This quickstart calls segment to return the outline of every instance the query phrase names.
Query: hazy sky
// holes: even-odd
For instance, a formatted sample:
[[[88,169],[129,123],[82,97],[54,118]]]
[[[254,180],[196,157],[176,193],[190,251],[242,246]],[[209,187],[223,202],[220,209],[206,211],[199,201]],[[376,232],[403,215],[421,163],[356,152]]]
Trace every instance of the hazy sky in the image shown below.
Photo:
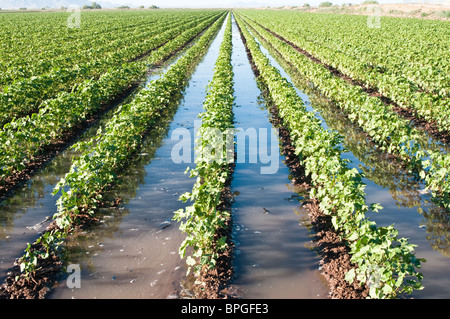
[[[21,7],[38,8],[47,6],[57,8],[69,4],[81,6],[84,4],[89,4],[93,1],[100,3],[104,7],[115,7],[121,5],[128,5],[133,7],[137,7],[143,5],[148,8],[151,5],[156,5],[162,8],[172,7],[185,8],[197,8],[237,7],[256,7],[265,6],[278,7],[286,5],[296,6],[308,3],[313,6],[316,6],[320,3],[327,0],[197,0],[193,1],[173,0],[0,0],[0,8],[7,8],[12,6],[17,8]],[[433,3],[450,4],[450,0],[378,0],[379,4],[388,3]],[[334,4],[341,5],[345,3],[350,3],[359,4],[365,0],[329,0]]]
[[[276,7],[286,5],[301,5],[308,2],[311,5],[317,5],[326,0],[198,0],[194,1],[172,0],[102,0],[114,3],[127,3],[138,6],[141,5],[147,6],[152,5],[156,5],[162,7],[223,7],[246,6],[252,6],[269,5],[272,7]],[[450,3],[450,0],[378,0],[379,4],[386,3]],[[333,4],[353,3],[357,4],[362,2],[365,0],[330,0]]]
[[[194,1],[172,0],[103,0],[106,1],[118,3],[126,1],[131,4],[142,5],[140,4],[148,5],[152,4],[163,7],[214,7],[238,5],[248,5],[264,3],[274,7],[286,5],[300,5],[307,2],[311,4],[316,3],[317,4],[325,0],[252,0],[198,0]],[[400,3],[413,2],[418,3],[427,1],[391,0],[393,1],[385,0],[378,0],[379,3]],[[348,0],[334,0],[333,3],[349,3],[347,2],[360,3],[365,0],[358,0],[354,1]],[[435,1],[428,1],[431,2],[438,2],[439,0]]]

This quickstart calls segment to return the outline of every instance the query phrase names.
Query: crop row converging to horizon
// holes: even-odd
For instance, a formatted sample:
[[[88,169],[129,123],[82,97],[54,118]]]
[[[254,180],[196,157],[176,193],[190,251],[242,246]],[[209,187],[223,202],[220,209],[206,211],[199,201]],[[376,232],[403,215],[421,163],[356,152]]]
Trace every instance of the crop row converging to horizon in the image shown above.
[[[276,108],[281,124],[286,130],[311,186],[308,197],[319,202],[320,211],[330,218],[333,227],[347,247],[354,267],[344,275],[346,280],[367,287],[370,298],[394,298],[421,288],[423,276],[418,270],[426,260],[415,256],[414,246],[392,226],[379,226],[368,217],[368,212],[382,211],[382,203],[367,204],[363,173],[350,166],[342,136],[333,130],[324,128],[314,112],[310,112],[293,85],[272,63],[261,47],[269,46],[307,82],[364,132],[378,149],[399,161],[415,179],[422,182],[436,204],[446,210],[450,209],[450,156],[446,150],[450,131],[448,22],[385,18],[381,28],[367,28],[367,17],[319,14],[278,10],[177,10],[90,12],[84,14],[82,28],[61,27],[68,21],[67,13],[32,13],[25,19],[18,12],[2,18],[0,69],[0,126],[0,195],[6,198],[17,182],[32,177],[31,167],[53,152],[57,153],[72,143],[68,136],[78,134],[103,112],[117,104],[114,114],[94,137],[71,145],[80,153],[73,159],[70,171],[58,183],[52,194],[58,198],[53,227],[45,232],[32,244],[28,243],[20,263],[21,275],[29,281],[44,260],[60,254],[64,241],[84,216],[94,217],[112,185],[119,183],[121,173],[140,150],[152,130],[167,114],[176,109],[191,76],[220,30],[224,30],[220,49],[193,142],[190,130],[177,130],[174,135],[185,137],[173,148],[172,159],[175,163],[190,162],[193,143],[197,154],[190,175],[197,180],[192,191],[181,196],[181,200],[193,204],[173,213],[186,237],[179,252],[199,279],[216,266],[222,252],[230,247],[232,240],[228,236],[231,214],[224,207],[224,191],[232,174],[231,164],[246,160],[245,138],[256,143],[260,160],[268,166],[261,169],[261,175],[278,172],[279,140],[267,144],[268,132],[258,129],[239,133],[232,116],[235,105],[234,77],[232,59],[232,22],[236,24],[261,87]],[[178,54],[177,58],[158,79],[145,83],[146,76]],[[433,129],[433,135],[418,128],[415,122],[424,122]],[[403,116],[401,110],[413,119]],[[435,136],[444,138],[435,142]]]

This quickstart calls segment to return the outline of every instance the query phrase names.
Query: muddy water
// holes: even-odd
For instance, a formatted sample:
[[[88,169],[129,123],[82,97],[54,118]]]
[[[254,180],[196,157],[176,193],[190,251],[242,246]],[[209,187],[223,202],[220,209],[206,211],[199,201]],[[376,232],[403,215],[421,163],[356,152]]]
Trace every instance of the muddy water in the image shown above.
[[[181,128],[188,129],[193,141],[194,133],[194,125],[198,115],[202,111],[207,85],[211,78],[223,36],[223,27],[212,44],[208,52],[193,74],[176,113],[166,117],[169,122],[154,130],[147,143],[141,151],[140,157],[127,171],[122,178],[123,183],[114,189],[114,196],[122,198],[123,204],[118,208],[104,209],[103,224],[68,243],[70,247],[67,263],[80,265],[81,273],[81,288],[69,288],[64,277],[50,298],[168,298],[177,297],[182,290],[186,272],[185,261],[180,258],[177,250],[185,236],[178,230],[178,224],[172,220],[173,212],[187,205],[177,200],[181,194],[192,190],[194,180],[185,173],[187,167],[196,165],[192,163],[175,163],[172,158],[172,151],[180,139],[174,131]]]
[[[0,283],[5,279],[7,270],[13,265],[14,260],[22,255],[27,242],[32,242],[39,237],[39,233],[51,222],[51,218],[56,211],[56,199],[51,196],[53,188],[62,176],[69,171],[72,153],[70,149],[56,158],[48,165],[31,181],[30,181],[21,188],[15,191],[14,195],[8,198],[0,203]]]
[[[318,258],[311,248],[311,239],[307,230],[301,223],[304,213],[288,177],[289,171],[280,155],[277,137],[272,132],[267,111],[260,98],[261,93],[258,88],[236,25],[233,22],[233,51],[232,60],[235,76],[235,91],[237,107],[235,109],[235,126],[243,132],[250,132],[251,129],[267,131],[267,139],[258,133],[259,143],[267,142],[271,163],[265,163],[260,155],[261,147],[247,139],[245,144],[247,157],[241,161],[238,157],[232,183],[232,190],[238,194],[233,205],[233,213],[234,227],[233,236],[236,243],[236,251],[234,265],[236,269],[236,277],[232,284],[243,298],[327,298],[327,288],[318,270]],[[261,168],[276,167],[268,174],[262,173]],[[252,155],[259,155],[256,163],[251,162]],[[237,139],[237,148],[241,147]]]
[[[348,151],[343,155],[352,162],[350,166],[356,168],[365,174],[364,182],[366,185],[367,203],[380,203],[384,208],[378,214],[372,213],[368,217],[381,226],[393,225],[399,232],[399,237],[408,238],[411,243],[416,245],[416,255],[427,260],[422,266],[421,271],[424,276],[423,284],[426,289],[412,293],[413,298],[448,298],[450,294],[450,276],[448,272],[450,265],[450,249],[449,238],[450,220],[446,211],[432,202],[430,194],[424,190],[424,184],[414,180],[411,175],[377,148],[374,144],[370,142],[362,131],[352,123],[334,106],[316,92],[302,79],[301,75],[293,70],[271,50],[270,51],[275,58],[271,57],[271,63],[279,68],[280,72],[296,86],[309,109],[316,112],[316,116],[323,121],[323,127],[335,130],[344,137],[343,144]],[[424,134],[423,144],[424,148],[433,149],[440,149],[444,152],[448,152],[448,148]]]
[[[0,282],[2,282],[6,276],[7,271],[12,266],[15,259],[22,256],[27,244],[33,242],[39,237],[41,232],[51,223],[54,213],[56,213],[56,202],[59,196],[53,196],[52,193],[55,186],[65,174],[69,172],[72,162],[72,158],[79,153],[69,147],[57,155],[42,169],[30,180],[20,188],[14,191],[13,195],[9,197],[0,203]],[[103,124],[111,117],[116,105],[103,115],[101,119],[86,129],[81,135],[79,140],[86,140],[93,136],[97,131],[99,126]]]
[[[183,173],[189,164],[174,164],[169,158],[175,142],[169,138],[177,128],[189,128],[192,133],[197,114],[202,111],[205,87],[211,77],[220,42],[216,39],[211,49],[192,77],[190,85],[167,133],[159,142],[155,141],[141,152],[150,162],[136,163],[129,171],[121,188],[115,190],[115,194],[123,198],[125,202],[119,209],[104,210],[104,223],[96,229],[85,234],[85,239],[77,238],[71,246],[70,262],[81,265],[81,288],[69,289],[63,279],[51,298],[164,298],[177,296],[176,291],[184,291],[185,265],[178,255],[178,248],[183,238],[172,218],[173,211],[185,205],[177,201],[179,194],[192,190],[193,180]],[[318,272],[316,254],[309,249],[310,241],[308,231],[299,224],[302,216],[296,194],[290,189],[289,172],[277,153],[277,174],[260,175],[261,164],[238,164],[232,190],[239,193],[234,211],[237,223],[234,229],[234,237],[238,242],[236,261],[237,275],[235,285],[244,298],[320,298],[326,296],[327,289]],[[236,110],[237,127],[267,128],[269,133],[271,128],[266,111],[257,102],[259,93],[242,44],[234,26],[234,46],[233,63],[235,68],[238,102],[239,106]],[[275,139],[276,153],[278,150],[278,143]]]

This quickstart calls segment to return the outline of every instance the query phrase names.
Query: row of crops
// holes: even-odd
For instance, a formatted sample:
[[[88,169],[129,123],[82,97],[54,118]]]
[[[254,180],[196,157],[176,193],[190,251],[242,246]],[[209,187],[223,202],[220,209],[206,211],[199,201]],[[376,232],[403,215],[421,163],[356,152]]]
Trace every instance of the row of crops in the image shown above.
[[[26,53],[19,33],[13,30],[18,22],[23,29],[33,28],[33,19],[22,21],[18,15],[12,17],[1,36],[11,41],[2,50],[2,87],[1,96],[2,128],[0,132],[0,187],[8,189],[8,183],[54,144],[144,79],[148,72],[188,45],[193,45],[161,77],[138,89],[130,101],[120,105],[108,123],[92,138],[73,145],[81,153],[73,162],[70,170],[54,189],[54,195],[60,194],[53,225],[32,244],[28,244],[20,261],[21,277],[29,281],[45,261],[60,254],[65,239],[83,218],[94,217],[108,189],[120,180],[120,175],[140,149],[152,128],[169,109],[174,108],[196,66],[208,50],[211,42],[225,22],[225,32],[213,76],[207,91],[196,150],[201,156],[189,174],[197,180],[192,191],[181,196],[181,200],[192,205],[173,213],[186,237],[179,251],[201,283],[217,266],[222,254],[232,246],[229,235],[231,224],[225,191],[231,177],[234,156],[225,142],[234,131],[233,114],[234,100],[232,56],[232,15],[222,11],[163,11],[156,13],[92,13],[81,29],[55,29],[59,43],[48,42],[50,24],[32,32],[40,51],[32,55]],[[295,152],[311,182],[310,198],[318,201],[321,212],[330,217],[334,229],[348,248],[354,268],[344,275],[347,281],[370,286],[370,298],[392,298],[422,288],[422,275],[418,270],[424,260],[415,256],[414,247],[393,226],[381,227],[367,217],[368,212],[383,209],[379,204],[367,204],[363,174],[349,166],[343,155],[342,138],[335,132],[322,128],[320,120],[309,110],[293,85],[274,67],[261,49],[260,42],[269,44],[316,89],[332,101],[385,152],[398,158],[417,179],[421,179],[437,204],[448,210],[450,206],[449,156],[438,144],[429,146],[420,131],[393,110],[392,105],[369,93],[367,89],[375,90],[401,107],[408,108],[417,116],[438,126],[442,134],[448,132],[448,61],[444,58],[446,30],[435,21],[438,39],[427,43],[428,49],[437,51],[430,59],[420,55],[424,43],[393,49],[373,33],[382,31],[348,32],[349,25],[337,19],[333,27],[323,28],[325,16],[274,11],[239,10],[233,14],[259,79],[277,108],[282,125],[288,130]],[[393,20],[382,35],[395,42],[399,21]],[[356,85],[330,71],[326,64],[362,85]],[[54,15],[56,25],[63,23],[65,17]],[[419,33],[420,26],[412,24],[410,32]],[[348,19],[355,29],[360,19]],[[357,43],[368,42],[363,51]],[[384,59],[388,49],[392,59]]]
[[[334,101],[348,114],[349,118],[362,127],[379,146],[384,151],[399,157],[408,167],[412,171],[425,181],[428,188],[433,191],[433,195],[444,207],[448,208],[450,195],[448,168],[450,163],[449,155],[441,151],[441,147],[423,148],[423,136],[419,130],[411,126],[410,121],[398,116],[390,104],[386,105],[381,99],[368,94],[360,87],[351,84],[344,79],[335,76],[324,66],[313,61],[296,50],[293,46],[286,43],[253,22],[253,25],[261,35],[281,52],[283,56],[301,73],[305,75],[314,85],[330,99]],[[439,129],[443,129],[450,119],[448,115],[449,107],[448,101],[444,95],[434,95],[432,100],[441,105],[439,114],[443,116],[441,121],[431,114],[439,108],[427,103],[420,102],[424,112],[431,115],[431,121],[437,121]],[[401,96],[408,96],[411,89],[403,89],[387,76],[386,72],[375,72],[377,77],[390,84],[385,86],[399,91]],[[323,57],[300,42],[294,37],[287,35],[289,40],[309,52],[315,57],[322,61]],[[355,78],[354,74],[341,65],[336,66],[341,72]],[[408,104],[403,104],[402,107],[415,109],[414,104],[414,99],[407,97]],[[329,61],[333,56],[333,61],[341,61],[332,50],[328,56]],[[443,78],[442,83],[442,89],[447,86],[443,83],[449,79],[444,76],[445,70],[440,69]],[[416,89],[412,94],[416,96],[422,96],[426,93]],[[383,95],[383,86],[373,84]],[[406,81],[406,75],[400,74],[395,76]],[[403,70],[395,65],[386,69]],[[319,48],[328,47],[324,44],[318,44],[314,41]],[[360,73],[371,73],[364,69]],[[381,54],[374,50],[373,54]]]
[[[231,215],[225,203],[227,200],[224,191],[231,177],[234,158],[234,147],[230,148],[224,147],[224,138],[233,137],[234,122],[233,111],[234,104],[233,71],[231,62],[232,46],[232,29],[231,18],[229,18],[226,27],[223,41],[215,67],[213,78],[209,85],[209,90],[204,103],[204,112],[199,115],[202,121],[197,142],[197,151],[199,155],[196,161],[196,167],[189,174],[197,179],[192,191],[181,196],[184,202],[191,201],[193,205],[175,212],[174,219],[181,222],[180,228],[187,236],[180,248],[181,257],[186,257],[188,249],[194,250],[192,256],[187,256],[188,272],[192,266],[200,284],[204,282],[209,270],[215,268],[223,252],[229,248],[230,238]],[[197,294],[202,296],[201,289]]]
[[[310,197],[318,199],[322,212],[327,215],[331,215],[333,225],[341,234],[351,249],[352,261],[359,266],[347,274],[348,281],[352,281],[357,278],[359,282],[364,283],[374,276],[374,271],[381,271],[375,276],[384,278],[384,282],[377,287],[372,285],[370,293],[371,297],[379,298],[420,287],[420,274],[415,271],[415,267],[420,267],[420,261],[414,257],[413,248],[404,238],[397,238],[398,232],[392,227],[377,227],[375,223],[367,218],[366,214],[370,209],[376,211],[380,208],[376,204],[372,204],[370,208],[365,203],[364,185],[361,181],[361,176],[356,169],[348,169],[347,162],[341,155],[342,150],[340,138],[337,134],[321,129],[320,122],[312,113],[308,112],[302,100],[296,93],[291,83],[286,81],[269,62],[268,58],[262,54],[257,43],[247,30],[243,29],[244,36],[253,58],[262,78],[269,90],[271,97],[278,107],[279,113],[285,127],[289,130],[296,152],[300,157],[307,175],[311,175],[313,186]],[[418,282],[410,281],[404,286],[403,279],[417,276]]]
[[[208,15],[199,17],[194,17],[194,21],[173,27],[165,22],[163,33],[159,28],[155,28],[155,36],[151,37],[151,46],[138,45],[141,51],[136,54],[124,53],[122,60],[109,60],[108,55],[100,61],[105,67],[98,77],[88,74],[81,75],[78,83],[70,84],[65,76],[59,79],[67,86],[67,92],[54,86],[54,80],[49,81],[46,73],[40,77],[46,85],[32,84],[30,89],[20,81],[17,82],[17,91],[30,98],[21,101],[14,99],[20,98],[10,86],[3,86],[4,108],[4,123],[1,133],[1,149],[0,186],[13,176],[19,174],[37,156],[44,151],[46,146],[51,144],[60,139],[75,127],[84,123],[90,115],[94,114],[129,88],[142,79],[148,67],[156,66],[185,45],[197,35],[201,33],[218,15]],[[127,64],[124,59],[134,58],[145,53],[149,54],[143,58]],[[52,97],[42,100],[48,90],[47,86],[54,90]],[[73,71],[64,69],[62,65],[55,69],[58,74]],[[123,48],[128,51],[131,44],[136,45],[136,39],[130,38],[130,42]],[[31,77],[23,81],[39,81],[39,78]],[[110,55],[117,55],[112,46]],[[185,22],[193,18],[184,15]],[[11,103],[18,106],[13,108],[7,104]],[[78,67],[72,74],[78,74]]]
[[[73,146],[82,153],[73,163],[71,170],[58,184],[54,192],[61,194],[54,220],[54,227],[45,232],[32,244],[28,244],[20,264],[20,268],[25,278],[32,278],[36,271],[44,261],[56,256],[64,239],[80,221],[78,216],[93,215],[105,190],[116,181],[117,175],[126,165],[142,144],[146,135],[162,115],[174,104],[187,82],[188,77],[207,50],[212,39],[217,33],[225,18],[225,12],[219,11],[196,12],[182,11],[175,15],[180,15],[182,22],[173,27],[173,15],[166,15],[164,19],[153,17],[159,20],[164,32],[159,28],[154,28],[156,36],[150,38],[154,46],[138,53],[143,56],[136,60],[136,55],[124,55],[130,62],[110,63],[104,73],[97,78],[88,76],[69,91],[58,92],[55,98],[48,99],[39,104],[37,112],[14,119],[4,125],[2,132],[2,167],[1,176],[2,186],[7,187],[9,181],[27,167],[36,156],[46,152],[46,146],[51,145],[85,122],[90,115],[94,114],[128,89],[144,80],[147,72],[166,60],[194,40],[193,45],[162,77],[148,84],[145,88],[138,91],[130,103],[121,105],[105,127],[98,132],[92,139],[79,142]],[[131,39],[129,45],[137,40]],[[127,20],[127,14],[121,18]]]
[[[124,30],[119,25],[125,21],[117,21],[113,30],[105,30],[99,35],[93,35],[96,41],[91,40],[88,47],[72,47],[74,43],[81,43],[86,40],[86,35],[81,30],[67,40],[62,34],[47,31],[40,41],[36,41],[39,48],[43,47],[45,55],[34,54],[23,57],[19,55],[13,57],[6,55],[3,59],[1,65],[7,68],[2,74],[2,79],[1,110],[4,115],[1,120],[0,124],[8,123],[11,119],[36,113],[44,106],[44,101],[52,98],[56,98],[63,92],[71,93],[75,89],[82,90],[93,81],[99,79],[105,74],[118,71],[125,62],[127,66],[123,72],[130,68],[142,71],[145,60],[135,61],[140,57],[160,47],[168,41],[174,39],[180,34],[214,18],[213,14],[207,15],[180,14],[174,23],[169,14],[162,17],[157,16],[142,20],[141,24],[132,25]],[[45,50],[50,38],[57,36],[66,40],[65,44],[55,43],[50,45],[58,47],[59,51]],[[17,41],[8,48],[19,52],[25,51],[19,44],[24,41]],[[157,63],[157,57],[153,55],[147,63]],[[104,16],[102,23],[108,23]],[[86,30],[92,30],[89,25]],[[66,33],[66,28],[60,28]],[[95,16],[89,17],[95,20]],[[20,24],[15,28],[21,28]]]

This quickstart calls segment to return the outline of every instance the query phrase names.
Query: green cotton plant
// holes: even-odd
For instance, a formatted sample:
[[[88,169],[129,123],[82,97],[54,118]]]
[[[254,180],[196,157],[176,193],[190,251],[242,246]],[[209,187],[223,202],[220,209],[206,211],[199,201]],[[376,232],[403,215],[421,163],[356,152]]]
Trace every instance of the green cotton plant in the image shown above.
[[[413,253],[415,245],[408,244],[405,238],[397,239],[398,231],[391,226],[387,227],[376,227],[375,223],[365,219],[358,228],[346,239],[351,242],[350,247],[351,261],[359,266],[351,270],[347,273],[345,278],[352,284],[355,279],[360,283],[369,285],[369,297],[379,299],[389,297],[395,297],[401,294],[410,294],[415,290],[419,290],[423,289],[421,282],[423,275],[416,270],[426,260],[416,258]]]
[[[218,229],[225,227],[225,222],[230,216],[227,212],[218,210],[217,207],[220,203],[220,199],[223,187],[228,177],[228,173],[221,168],[223,167],[218,167],[214,172],[210,167],[208,170],[200,170],[199,174],[208,178],[202,180],[200,176],[191,193],[184,194],[179,198],[184,202],[193,201],[194,204],[178,211],[174,215],[174,219],[178,221],[184,220],[180,224],[180,230],[187,234],[186,238],[181,245],[179,250],[181,257],[187,258],[188,274],[193,266],[194,272],[198,274],[205,266],[209,269],[215,268],[218,252],[226,248],[226,237],[222,237],[216,242],[214,238]],[[188,247],[192,248],[193,252],[192,256],[186,256],[186,252]]]
[[[61,49],[61,55],[51,61],[48,72],[37,72],[34,76],[30,76],[20,79],[20,77],[10,85],[3,88],[3,92],[0,92],[0,113],[4,115],[0,120],[0,126],[9,122],[15,117],[22,117],[38,110],[43,106],[43,101],[56,97],[60,91],[70,92],[75,87],[81,84],[88,79],[96,80],[103,74],[113,67],[119,67],[126,62],[136,59],[149,52],[160,52],[159,47],[164,46],[164,53],[172,52],[164,44],[180,37],[185,31],[210,22],[217,13],[212,12],[211,14],[202,14],[196,17],[185,14],[177,14],[179,19],[173,19],[169,16],[164,17],[155,24],[139,25],[139,32],[134,32],[120,28],[113,30],[95,36],[100,43],[96,45],[88,41],[93,46],[84,52],[78,48],[74,50],[70,48],[74,41],[66,41]],[[122,16],[118,15],[115,24],[126,19]],[[49,59],[38,62],[46,65]],[[21,49],[17,48],[16,52],[21,54]],[[31,69],[38,65],[31,65]],[[111,37],[115,38],[112,42]]]
[[[449,79],[444,77],[445,69],[449,69],[448,63],[440,62],[443,50],[438,47],[430,60],[429,50],[417,50],[411,49],[411,41],[406,45],[393,47],[385,44],[391,41],[398,42],[395,38],[399,36],[398,30],[408,30],[408,39],[413,34],[419,37],[426,29],[419,20],[412,24],[393,20],[385,21],[381,30],[367,29],[349,27],[348,23],[356,23],[359,18],[351,17],[346,17],[342,20],[334,18],[331,24],[337,23],[337,28],[322,28],[320,21],[323,17],[304,16],[300,13],[281,14],[274,12],[268,12],[245,11],[247,21],[253,25],[258,24],[275,32],[311,54],[322,61],[363,84],[366,88],[375,88],[381,93],[402,107],[412,110],[422,117],[430,121],[437,121],[437,129],[442,132],[450,130],[450,112],[446,99],[449,95]],[[437,21],[433,29],[435,39],[447,37],[445,25]],[[373,32],[382,32],[383,43],[381,46]],[[405,63],[405,59],[411,58],[413,63]],[[294,19],[295,15],[302,15],[302,18]],[[364,50],[361,50],[361,43],[365,43]],[[416,30],[411,34],[410,29]],[[387,55],[390,59],[383,59]],[[309,29],[311,32],[302,32]],[[338,36],[329,36],[334,33]],[[341,40],[343,35],[346,41]]]
[[[100,128],[95,136],[89,140],[77,143],[73,147],[77,148],[81,154],[74,160],[69,172],[60,181],[55,188],[53,194],[62,193],[57,202],[57,211],[54,216],[58,228],[40,238],[35,242],[42,244],[47,251],[53,251],[53,247],[60,245],[72,228],[80,213],[94,214],[98,204],[102,199],[102,194],[109,186],[117,181],[117,175],[127,164],[131,157],[135,155],[143,141],[146,131],[159,120],[163,110],[171,105],[174,96],[180,93],[183,88],[187,83],[186,79],[206,52],[212,39],[225,19],[225,14],[223,11],[194,45],[160,78],[152,82],[150,86],[138,92],[131,102],[122,106],[104,128]],[[26,277],[35,270],[37,258],[49,257],[33,251],[28,250],[22,259],[21,266]]]
[[[406,164],[408,168],[426,183],[426,187],[432,191],[433,200],[443,207],[450,210],[450,181],[449,170],[450,154],[442,153],[436,150],[423,148],[421,144],[422,136],[418,130],[411,127],[409,121],[400,117],[392,110],[390,105],[385,105],[379,98],[368,95],[363,89],[335,76],[324,66],[311,60],[303,54],[298,52],[290,45],[279,39],[250,19],[245,19],[246,22],[263,41],[270,41],[271,46],[275,48],[289,63],[314,84],[314,86],[340,107],[352,121],[358,124],[379,146],[383,151],[397,156]]]
[[[305,168],[306,174],[311,177],[312,188],[309,196],[318,200],[321,211],[330,217],[335,230],[350,249],[351,260],[356,267],[346,274],[346,279],[351,282],[356,281],[361,285],[370,284],[370,298],[395,298],[401,293],[409,293],[416,289],[422,289],[422,274],[416,270],[426,260],[415,257],[413,245],[403,238],[397,238],[398,232],[392,227],[378,227],[376,223],[367,219],[366,214],[370,211],[378,212],[382,207],[378,203],[367,205],[365,201],[365,186],[362,181],[363,175],[356,170],[348,167],[349,161],[341,158],[341,138],[338,134],[322,129],[320,122],[312,113],[307,111],[302,99],[298,96],[293,85],[283,78],[275,67],[271,66],[267,57],[262,53],[258,44],[248,30],[240,15],[235,16],[253,60],[260,74],[260,79],[267,88],[271,99],[276,105],[284,126],[289,130],[291,139],[301,163]],[[371,283],[376,277],[376,284]]]
[[[234,142],[232,145],[233,155],[230,159],[229,146],[226,142],[228,136],[234,136],[233,111],[234,102],[233,75],[231,60],[232,44],[231,19],[229,16],[218,57],[215,66],[213,78],[208,85],[206,98],[204,102],[204,111],[198,116],[202,118],[202,123],[199,129],[196,149],[198,156],[195,169],[190,170],[190,177],[197,179],[191,192],[183,194],[179,199],[184,202],[192,201],[192,205],[186,207],[175,212],[173,219],[181,223],[179,229],[187,235],[179,249],[180,256],[186,259],[189,274],[193,268],[194,273],[199,276],[205,269],[214,269],[220,252],[227,248],[227,236],[217,237],[218,232],[226,227],[226,223],[230,216],[229,212],[218,209],[224,187],[230,175],[228,165],[234,161]],[[192,251],[192,255],[186,256],[189,247]]]
[[[160,34],[153,39],[155,49],[150,56],[144,60],[131,63],[115,63],[118,57],[105,59],[102,63],[108,64],[108,69],[95,80],[89,78],[75,85],[71,92],[61,92],[54,98],[43,101],[37,113],[15,119],[6,124],[0,132],[0,161],[2,165],[0,172],[0,184],[14,173],[22,171],[30,159],[40,154],[43,148],[49,145],[69,132],[77,125],[82,124],[88,116],[93,114],[101,108],[105,101],[111,101],[145,75],[147,65],[154,65],[163,61],[186,44],[195,36],[199,34],[218,17],[217,13],[206,19],[196,20]]]
[[[61,242],[62,237],[61,234],[54,231],[47,231],[35,241],[34,245],[28,244],[25,250],[25,254],[21,257],[20,262],[20,271],[24,274],[25,278],[30,278],[34,276],[35,272],[38,268],[38,264],[39,260],[44,260],[48,258],[53,253],[57,251],[62,241]],[[36,249],[32,246],[38,246],[36,245],[41,245],[44,249]],[[16,280],[18,279],[16,276]]]

